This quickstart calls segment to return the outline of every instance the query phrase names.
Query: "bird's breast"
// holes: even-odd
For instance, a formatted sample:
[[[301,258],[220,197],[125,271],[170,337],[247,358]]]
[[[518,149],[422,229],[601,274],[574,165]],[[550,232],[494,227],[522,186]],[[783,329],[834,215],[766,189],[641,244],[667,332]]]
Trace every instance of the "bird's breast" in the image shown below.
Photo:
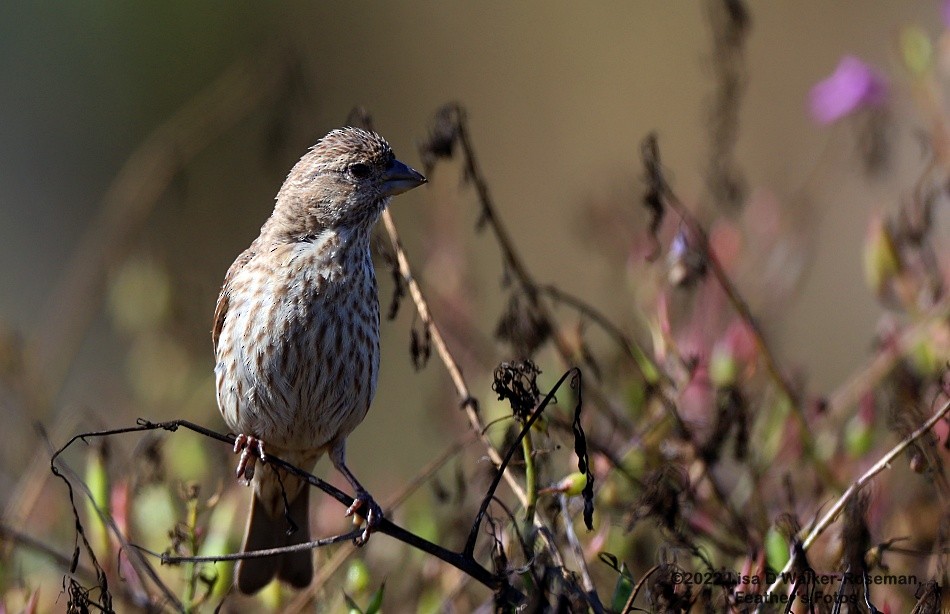
[[[267,439],[286,449],[319,447],[336,438],[347,436],[364,417],[375,392],[379,366],[379,315],[376,283],[368,248],[356,251],[349,245],[327,240],[294,245],[282,251],[275,250],[261,263],[247,263],[245,285],[252,289],[236,301],[232,295],[232,306],[222,335],[236,340],[228,347],[218,346],[219,403],[231,428]]]

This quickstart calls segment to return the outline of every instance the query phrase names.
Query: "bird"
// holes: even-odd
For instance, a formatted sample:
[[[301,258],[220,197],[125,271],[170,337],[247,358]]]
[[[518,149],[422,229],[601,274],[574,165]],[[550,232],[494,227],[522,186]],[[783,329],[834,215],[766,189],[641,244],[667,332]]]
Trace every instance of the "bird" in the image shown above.
[[[246,552],[309,542],[309,492],[302,480],[265,462],[270,453],[308,472],[325,453],[356,492],[346,516],[356,514],[366,521],[357,542],[363,544],[382,519],[382,510],[345,464],[346,439],[366,416],[376,390],[380,362],[378,290],[370,250],[372,229],[392,198],[427,182],[422,174],[397,159],[387,141],[374,132],[351,126],[330,131],[302,156],[289,173],[277,195],[274,209],[249,247],[230,265],[217,300],[212,326],[217,405],[235,440],[234,451],[241,454],[237,467],[238,478],[254,487],[242,549]],[[234,582],[240,592],[252,595],[276,578],[298,589],[308,586],[313,576],[312,551],[306,550],[238,561]]]

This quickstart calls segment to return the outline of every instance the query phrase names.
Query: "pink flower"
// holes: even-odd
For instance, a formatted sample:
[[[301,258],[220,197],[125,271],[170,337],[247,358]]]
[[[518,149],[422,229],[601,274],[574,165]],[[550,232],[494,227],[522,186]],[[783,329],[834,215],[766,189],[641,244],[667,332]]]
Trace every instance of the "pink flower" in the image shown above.
[[[809,96],[809,106],[812,117],[821,124],[829,124],[859,109],[880,106],[886,101],[888,88],[885,78],[870,65],[853,56],[844,56],[833,74],[813,87]]]

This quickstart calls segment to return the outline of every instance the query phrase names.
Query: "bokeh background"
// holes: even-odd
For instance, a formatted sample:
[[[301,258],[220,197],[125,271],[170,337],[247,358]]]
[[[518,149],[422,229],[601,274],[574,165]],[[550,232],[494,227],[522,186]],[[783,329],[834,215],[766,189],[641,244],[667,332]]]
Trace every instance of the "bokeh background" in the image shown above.
[[[702,205],[711,148],[708,129],[713,98],[712,41],[706,4],[650,2],[542,3],[397,2],[2,3],[0,21],[0,327],[6,371],[0,432],[0,504],[26,518],[57,497],[24,488],[23,477],[47,451],[35,425],[47,428],[57,446],[76,431],[182,417],[223,430],[214,402],[210,325],[219,285],[231,261],[255,236],[287,171],[308,147],[362,104],[402,160],[420,168],[419,144],[437,107],[453,99],[467,107],[473,142],[501,215],[538,280],[553,282],[596,305],[637,338],[649,338],[635,309],[637,283],[621,241],[626,232],[632,246],[646,231],[638,212],[627,229],[601,224],[604,210],[639,208],[639,143],[651,131],[658,133],[665,163],[677,193],[691,206]],[[861,251],[870,213],[896,209],[928,161],[917,135],[927,120],[914,114],[901,80],[897,48],[899,27],[913,23],[935,39],[943,27],[938,2],[805,2],[750,2],[752,21],[735,156],[753,199],[773,205],[789,243],[780,255],[763,250],[762,265],[787,268],[781,293],[770,287],[776,277],[748,269],[738,280],[783,361],[815,393],[828,391],[866,360],[881,308],[863,280]],[[478,323],[477,332],[450,338],[480,397],[492,398],[479,356],[505,356],[490,337],[503,303],[498,254],[489,238],[473,233],[478,210],[456,167],[437,166],[430,186],[398,198],[392,209],[421,283],[435,294],[435,318]],[[416,372],[407,355],[412,306],[404,305],[397,320],[384,323],[383,364],[376,406],[349,443],[351,465],[371,491],[385,498],[464,428],[441,364]],[[259,78],[259,100],[234,101],[243,111],[194,152],[185,152],[140,217],[109,213],[110,188],[132,155],[226,71],[273,59],[274,71],[288,71],[286,79]],[[849,53],[894,76],[886,129],[889,153],[886,172],[870,173],[862,159],[867,127],[860,119],[822,126],[808,115],[807,92]],[[88,283],[80,294],[70,294],[78,270]],[[386,274],[380,274],[383,305],[393,288]],[[53,520],[33,532],[54,536]]]

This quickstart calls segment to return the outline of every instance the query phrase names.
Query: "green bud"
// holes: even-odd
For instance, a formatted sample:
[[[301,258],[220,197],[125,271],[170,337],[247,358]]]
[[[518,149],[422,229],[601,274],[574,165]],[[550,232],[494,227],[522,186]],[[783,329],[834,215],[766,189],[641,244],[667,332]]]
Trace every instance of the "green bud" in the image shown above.
[[[880,299],[886,296],[889,284],[900,272],[902,268],[901,260],[897,250],[891,229],[879,213],[871,216],[864,249],[864,261],[865,277],[869,286]]]
[[[906,26],[901,30],[899,44],[902,59],[907,69],[916,77],[921,77],[931,70],[933,62],[933,46],[928,36],[921,28],[914,26]]]

